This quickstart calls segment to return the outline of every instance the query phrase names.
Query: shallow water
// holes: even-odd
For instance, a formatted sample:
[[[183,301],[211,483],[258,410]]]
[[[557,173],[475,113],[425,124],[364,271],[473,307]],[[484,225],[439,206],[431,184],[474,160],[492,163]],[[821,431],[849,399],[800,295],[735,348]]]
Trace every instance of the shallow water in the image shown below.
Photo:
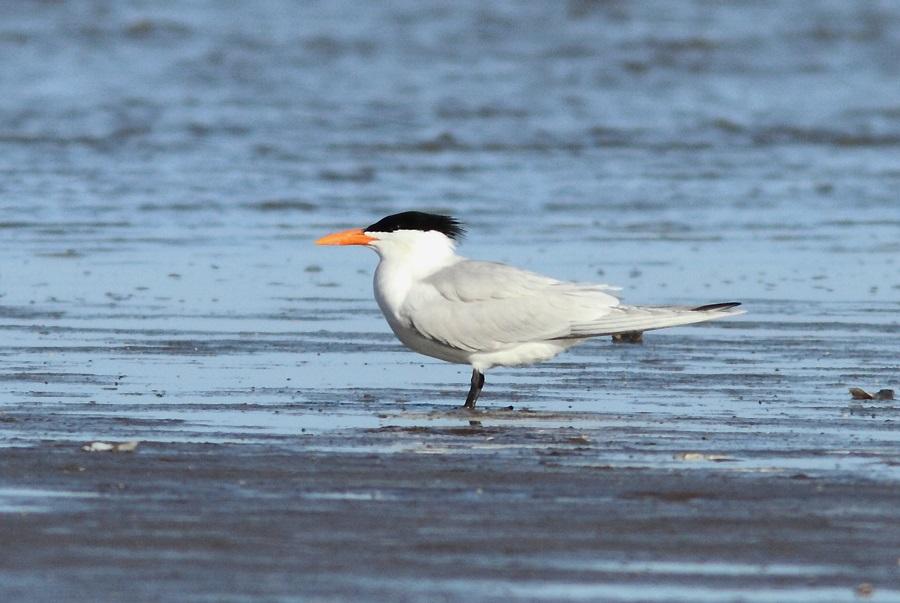
[[[538,492],[561,471],[604,471],[636,482],[688,474],[771,487],[766,475],[854,484],[876,530],[839,548],[845,559],[772,553],[790,567],[826,567],[794,580],[755,570],[762,552],[737,553],[721,529],[721,545],[740,578],[724,586],[710,577],[709,552],[667,531],[673,559],[650,539],[603,551],[586,590],[566,572],[515,588],[514,571],[492,579],[425,567],[415,580],[374,570],[340,592],[289,581],[321,571],[274,573],[284,586],[256,592],[258,569],[221,566],[243,581],[227,592],[239,597],[302,595],[392,598],[698,600],[697,586],[709,600],[852,600],[856,578],[875,581],[872,601],[897,596],[896,557],[877,556],[897,532],[882,492],[900,480],[896,402],[851,402],[846,388],[898,388],[900,334],[900,9],[892,3],[660,2],[476,3],[291,3],[274,0],[244,5],[81,1],[0,6],[0,242],[0,446],[6,454],[0,512],[46,515],[108,511],[111,478],[57,483],[44,466],[26,474],[23,453],[84,462],[83,442],[141,440],[149,474],[155,457],[200,454],[210,444],[253,476],[272,450],[290,449],[297,459],[379,458],[386,463],[412,462],[411,474],[428,480],[445,464],[473,459],[500,475],[515,458],[542,459],[529,475]],[[412,208],[451,212],[468,224],[465,255],[508,262],[559,277],[619,284],[628,302],[662,304],[742,300],[749,313],[737,319],[649,334],[641,347],[594,340],[540,366],[491,371],[476,417],[457,412],[468,386],[468,369],[409,354],[393,339],[370,294],[374,255],[355,249],[316,248],[315,237]],[[325,489],[296,496],[363,505],[358,475],[337,471]],[[157,592],[129,592],[138,600],[173,591],[201,598],[222,593],[214,571],[208,581],[172,578]],[[548,547],[547,568],[571,563],[583,572],[591,551]],[[19,599],[42,599],[27,576],[6,563],[3,572]],[[406,485],[393,500],[440,510],[439,499]],[[804,504],[795,499],[755,509],[754,521]],[[329,548],[339,577],[351,576],[352,554]],[[718,493],[696,505],[700,516],[719,522]],[[762,539],[783,527],[775,521],[744,533]],[[500,548],[484,557],[489,565],[517,562]],[[123,567],[111,583],[127,594],[132,575]],[[541,519],[539,507],[512,516],[524,526]],[[658,509],[646,507],[629,523],[658,520]],[[825,542],[847,526],[839,521],[818,532]],[[104,493],[98,500],[64,496],[86,488]],[[77,572],[59,575],[59,593],[72,588]],[[40,531],[59,525],[21,532],[41,552]],[[835,508],[809,510],[830,518],[848,501],[836,498]],[[476,546],[451,535],[459,551]],[[208,504],[201,488],[188,495]]]

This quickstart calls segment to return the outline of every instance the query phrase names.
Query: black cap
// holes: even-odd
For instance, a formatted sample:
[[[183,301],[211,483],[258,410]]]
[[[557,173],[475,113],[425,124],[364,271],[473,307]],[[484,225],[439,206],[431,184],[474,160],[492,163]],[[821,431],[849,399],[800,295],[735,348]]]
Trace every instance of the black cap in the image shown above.
[[[384,218],[364,229],[365,232],[391,232],[402,230],[437,231],[442,233],[451,239],[456,240],[460,239],[464,233],[464,228],[457,220],[449,216],[416,211],[409,211],[391,215]]]

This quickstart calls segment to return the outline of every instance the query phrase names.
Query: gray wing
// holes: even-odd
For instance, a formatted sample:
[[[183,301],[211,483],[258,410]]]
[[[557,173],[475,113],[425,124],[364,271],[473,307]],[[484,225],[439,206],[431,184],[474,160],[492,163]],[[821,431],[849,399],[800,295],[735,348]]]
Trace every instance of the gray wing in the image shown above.
[[[580,325],[595,324],[619,304],[619,300],[609,293],[611,286],[565,282],[497,263],[465,260],[436,272],[411,289],[399,313],[422,335],[458,349],[470,351],[495,351],[520,343],[585,336],[576,333]]]
[[[596,320],[573,325],[569,336],[578,337],[588,337],[646,331],[675,326],[692,324],[745,314],[743,310],[734,307],[740,304],[733,302],[721,304],[711,304],[707,307],[669,306],[633,306],[621,305],[610,309],[608,313]]]

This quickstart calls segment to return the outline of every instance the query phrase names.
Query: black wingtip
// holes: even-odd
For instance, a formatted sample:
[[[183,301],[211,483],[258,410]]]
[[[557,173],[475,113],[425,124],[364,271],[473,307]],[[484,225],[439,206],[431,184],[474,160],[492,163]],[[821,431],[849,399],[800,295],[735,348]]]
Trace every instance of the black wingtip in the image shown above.
[[[712,311],[728,309],[742,305],[741,302],[724,302],[722,303],[717,303],[709,304],[693,308],[692,307],[692,311]]]

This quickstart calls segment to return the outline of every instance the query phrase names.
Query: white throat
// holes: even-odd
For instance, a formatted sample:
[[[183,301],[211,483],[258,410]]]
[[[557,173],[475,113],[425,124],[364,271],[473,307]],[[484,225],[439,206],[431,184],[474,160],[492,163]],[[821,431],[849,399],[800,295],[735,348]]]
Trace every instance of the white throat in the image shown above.
[[[368,244],[379,254],[380,260],[374,276],[374,287],[376,299],[382,311],[389,321],[398,318],[398,312],[411,286],[416,282],[443,268],[463,260],[455,252],[455,242],[440,232],[428,231],[399,230],[394,232],[377,234],[378,240]]]

